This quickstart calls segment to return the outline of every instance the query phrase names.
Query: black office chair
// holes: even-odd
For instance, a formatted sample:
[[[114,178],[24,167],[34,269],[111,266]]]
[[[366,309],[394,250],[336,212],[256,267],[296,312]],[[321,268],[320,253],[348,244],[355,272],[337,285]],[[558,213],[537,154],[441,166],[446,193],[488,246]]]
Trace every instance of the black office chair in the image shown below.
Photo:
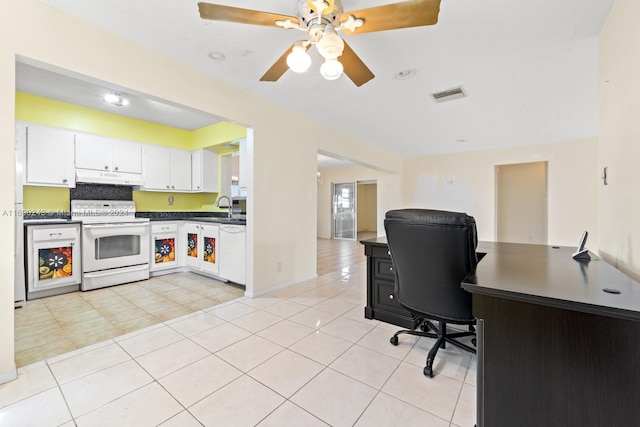
[[[475,319],[472,314],[471,294],[461,288],[461,282],[467,274],[475,269],[477,262],[476,250],[477,242],[477,235],[474,218],[463,213],[418,209],[404,209],[387,211],[384,222],[388,244],[396,275],[395,290],[397,301],[413,314],[417,314],[422,320],[419,330],[400,330],[389,341],[394,345],[398,345],[398,335],[405,334],[437,338],[436,342],[430,351],[423,372],[425,376],[433,377],[433,362],[439,348],[449,343],[475,354],[475,348],[456,340],[461,337],[475,336]],[[469,331],[448,333],[447,328],[448,323],[468,326]],[[432,321],[439,321],[438,328]],[[472,341],[475,346],[475,337]]]

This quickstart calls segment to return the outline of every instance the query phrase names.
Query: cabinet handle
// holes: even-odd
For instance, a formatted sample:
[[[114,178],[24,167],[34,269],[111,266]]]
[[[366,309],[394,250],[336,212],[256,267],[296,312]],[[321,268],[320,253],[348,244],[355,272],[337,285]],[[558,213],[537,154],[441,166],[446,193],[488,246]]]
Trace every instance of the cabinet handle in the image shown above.
[[[65,184],[69,181],[67,180],[69,179],[65,178],[61,181]]]
[[[171,188],[172,189],[174,189],[176,187],[172,185]]]
[[[108,170],[109,168],[106,164],[104,167],[105,170]]]
[[[118,171],[118,167],[117,166],[113,168],[115,169],[113,170]]]
[[[168,189],[170,189],[170,186],[168,185],[165,187]]]
[[[392,294],[390,294],[389,297],[389,299],[393,300],[394,299],[394,295]]]

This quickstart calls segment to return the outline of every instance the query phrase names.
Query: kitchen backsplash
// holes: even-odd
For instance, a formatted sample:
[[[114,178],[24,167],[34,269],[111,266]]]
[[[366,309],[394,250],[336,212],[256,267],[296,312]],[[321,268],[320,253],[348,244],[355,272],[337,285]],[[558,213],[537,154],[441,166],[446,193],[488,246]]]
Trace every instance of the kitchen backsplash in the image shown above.
[[[77,183],[75,188],[70,188],[70,200],[104,200],[127,201],[133,200],[133,191],[131,186],[122,186],[99,184]]]

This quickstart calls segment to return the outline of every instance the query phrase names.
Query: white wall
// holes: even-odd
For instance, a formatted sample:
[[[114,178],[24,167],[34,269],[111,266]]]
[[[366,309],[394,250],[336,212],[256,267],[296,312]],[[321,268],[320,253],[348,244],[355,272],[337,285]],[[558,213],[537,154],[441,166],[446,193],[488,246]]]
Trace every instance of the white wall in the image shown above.
[[[404,163],[404,207],[439,209],[465,212],[475,217],[480,240],[494,241],[496,233],[495,200],[495,166],[506,164],[548,161],[548,244],[557,245],[576,246],[583,230],[589,230],[590,236],[588,247],[595,252],[597,248],[597,191],[599,180],[597,165],[597,139],[587,139],[492,150],[408,159]]]
[[[253,268],[248,278],[247,292],[257,294],[316,275],[316,153],[321,149],[352,158],[359,153],[364,162],[385,170],[399,170],[401,162],[396,156],[371,147],[362,142],[333,131],[291,111],[210,77],[202,73],[57,10],[37,0],[3,1],[0,16],[0,153],[0,175],[5,188],[14,188],[13,156],[15,108],[14,95],[15,91],[14,62],[17,55],[118,85],[131,90],[221,116],[254,129],[252,193],[247,201],[251,223],[248,236]],[[13,370],[13,269],[3,269],[0,284],[0,378]],[[11,248],[14,229],[13,218],[2,216],[0,220],[0,233]],[[0,209],[9,211],[13,208],[14,194],[4,191],[0,197]],[[290,204],[293,198],[296,202],[296,213],[283,215],[282,206]],[[282,272],[277,271],[277,262],[282,262]]]
[[[599,221],[600,235],[599,244],[600,254],[619,268],[640,281],[640,189],[640,32],[637,28],[640,15],[640,2],[636,0],[616,0],[600,35],[600,75],[599,79],[600,121],[599,173],[607,166],[609,186],[599,185]]]
[[[389,210],[398,208],[402,206],[401,195],[401,175],[398,173],[388,173],[362,167],[353,167],[321,171],[322,183],[317,185],[317,236],[321,238],[331,238],[331,210],[332,212],[331,199],[331,183],[363,181],[372,180],[376,180],[377,184],[377,213],[376,226],[378,236],[384,236],[384,214]]]

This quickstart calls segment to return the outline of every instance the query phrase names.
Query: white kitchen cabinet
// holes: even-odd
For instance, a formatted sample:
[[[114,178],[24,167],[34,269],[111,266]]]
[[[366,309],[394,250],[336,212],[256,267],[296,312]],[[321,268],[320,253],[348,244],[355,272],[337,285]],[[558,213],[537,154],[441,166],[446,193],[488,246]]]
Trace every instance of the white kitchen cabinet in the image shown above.
[[[247,142],[246,138],[239,140],[239,169],[238,178],[239,196],[243,197],[247,195],[247,190],[250,173],[249,172],[249,161],[247,149]]]
[[[217,152],[211,150],[202,149],[191,152],[191,165],[192,177],[191,179],[192,191],[197,192],[218,193],[219,189],[218,180],[218,156]]]
[[[89,134],[77,133],[75,143],[75,168],[114,172],[134,173],[138,174],[142,172],[142,149],[141,144],[133,141],[122,140]]]
[[[144,149],[144,173],[145,183],[141,190],[176,192],[175,191],[185,192],[191,191],[191,151],[150,144],[145,144]]]
[[[74,132],[68,130],[39,125],[27,124],[24,129],[26,158],[25,179],[24,185],[66,187],[75,187],[74,152]]]
[[[151,264],[150,271],[155,271],[164,270],[178,267],[179,264],[178,259],[178,222],[160,221],[151,224]]]
[[[185,223],[183,230],[186,244],[185,247],[185,265],[192,268],[200,271],[217,275],[219,274],[218,246],[219,246],[219,224]]]

